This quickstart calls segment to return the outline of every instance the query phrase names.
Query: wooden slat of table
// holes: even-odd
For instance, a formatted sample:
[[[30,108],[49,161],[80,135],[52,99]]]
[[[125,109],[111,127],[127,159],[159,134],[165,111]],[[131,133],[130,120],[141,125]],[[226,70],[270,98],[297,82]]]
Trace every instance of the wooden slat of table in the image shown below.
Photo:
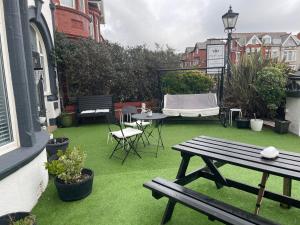
[[[193,141],[188,141],[182,144],[183,145],[187,146],[191,146],[195,148],[215,152],[226,155],[235,156],[239,158],[244,159],[251,161],[258,162],[263,164],[275,166],[283,168],[287,168],[295,171],[300,172],[300,163],[291,160],[281,159],[280,156],[274,160],[269,160],[263,159],[260,155],[260,153],[248,152],[243,150],[230,148],[220,145],[208,144],[200,141],[196,141],[192,140]]]
[[[267,165],[242,159],[237,158],[232,156],[224,155],[203,150],[196,149],[192,147],[183,146],[182,144],[178,145],[173,146],[173,149],[190,154],[201,156],[203,156],[216,160],[247,168],[254,169],[252,170],[264,171],[268,172],[271,174],[273,174],[284,177],[289,177],[293,179],[300,180],[300,173],[291,170],[279,168],[274,166]]]
[[[254,155],[252,154],[259,155],[260,157],[260,152],[264,149],[262,148],[255,149],[243,146],[240,146],[228,143],[218,142],[211,140],[206,139],[199,137],[201,138],[195,138],[192,140],[201,142],[204,144],[211,144],[215,146],[221,146],[225,148],[230,149],[233,151],[237,151],[247,154]],[[280,151],[280,154],[278,158],[276,159],[277,161],[287,163],[293,165],[300,165],[300,156],[293,156],[287,155],[285,151]]]
[[[255,151],[260,151],[264,149],[264,147],[249,144],[241,143],[242,142],[231,141],[223,139],[211,137],[205,136],[201,136],[198,138],[204,138],[202,139],[217,141],[221,143],[227,143],[227,144],[239,146],[244,147],[248,147],[250,149],[257,150]],[[300,155],[299,153],[284,151],[281,152],[284,157],[293,157],[290,159],[296,159],[294,160],[300,161]]]

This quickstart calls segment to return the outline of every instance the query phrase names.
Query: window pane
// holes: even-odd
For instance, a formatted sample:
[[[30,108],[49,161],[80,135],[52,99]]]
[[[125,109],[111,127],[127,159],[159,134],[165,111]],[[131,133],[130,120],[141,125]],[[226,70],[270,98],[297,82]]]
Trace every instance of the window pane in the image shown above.
[[[79,0],[79,9],[81,12],[85,12],[85,0]]]
[[[3,58],[1,44],[0,42],[0,146],[2,146],[9,143],[13,141],[12,130],[11,126],[9,110],[8,105],[8,101],[6,87],[3,61]]]
[[[75,8],[74,5],[74,0],[60,0],[60,3],[61,5],[73,8]]]

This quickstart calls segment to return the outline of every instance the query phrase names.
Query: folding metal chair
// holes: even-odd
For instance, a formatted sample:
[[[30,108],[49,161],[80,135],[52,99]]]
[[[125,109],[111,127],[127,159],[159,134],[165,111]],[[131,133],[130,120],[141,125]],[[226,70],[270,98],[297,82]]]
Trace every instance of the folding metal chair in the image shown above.
[[[138,128],[138,129],[143,131],[143,134],[141,135],[141,139],[145,147],[145,142],[146,141],[150,144],[148,137],[146,134],[146,128],[151,125],[151,122],[139,120],[135,121],[132,120],[132,115],[135,114],[139,113],[136,107],[134,106],[126,106],[122,108],[122,111],[120,120],[122,124],[126,127]],[[145,141],[144,140],[145,137]]]
[[[122,127],[121,123],[119,122],[115,122],[115,118],[114,120],[110,114],[108,117],[107,115],[107,122],[109,130],[109,135],[117,142],[109,158],[112,158],[117,150],[123,149],[124,153],[125,151],[125,156],[122,160],[122,164],[124,163],[128,156],[131,151],[136,154],[139,158],[141,158],[140,154],[136,151],[137,143],[143,132],[141,130],[129,127],[127,128]],[[115,126],[119,129],[117,130],[113,130],[111,126]]]

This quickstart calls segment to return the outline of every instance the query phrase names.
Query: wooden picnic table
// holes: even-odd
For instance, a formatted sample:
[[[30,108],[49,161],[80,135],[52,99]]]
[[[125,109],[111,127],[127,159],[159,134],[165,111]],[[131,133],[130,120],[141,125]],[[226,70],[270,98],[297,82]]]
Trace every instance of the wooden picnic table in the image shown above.
[[[300,208],[300,200],[291,197],[291,192],[292,180],[300,180],[300,154],[291,152],[281,151],[276,159],[265,159],[261,157],[260,152],[265,148],[258,146],[211,137],[204,136],[200,136],[171,147],[174,149],[181,152],[182,159],[178,171],[176,179],[173,183],[182,186],[200,178],[205,178],[214,181],[218,189],[224,186],[231,187],[257,195],[257,201],[255,206],[254,215],[258,215],[263,197],[279,202],[285,207],[295,206],[294,207]],[[257,171],[262,172],[262,177],[260,183],[257,187],[235,180],[224,177],[219,169],[224,164],[229,164]],[[269,175],[275,175],[283,178],[283,194],[275,193],[265,189]],[[190,173],[186,174],[190,159],[195,156],[202,158],[206,165]],[[162,224],[164,224],[170,220],[176,203],[174,199],[170,198],[163,217]],[[159,180],[153,180],[153,184],[159,183]],[[160,198],[159,194],[155,197]],[[229,222],[221,219],[220,221]],[[209,214],[206,210],[204,213]]]

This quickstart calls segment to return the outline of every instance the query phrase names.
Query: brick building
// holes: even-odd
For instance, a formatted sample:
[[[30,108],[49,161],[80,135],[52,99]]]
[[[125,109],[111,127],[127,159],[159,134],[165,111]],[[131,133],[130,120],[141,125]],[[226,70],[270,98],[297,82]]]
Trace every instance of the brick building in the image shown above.
[[[104,19],[103,0],[52,0],[55,4],[56,8],[55,13],[55,24],[57,31],[62,32],[66,34],[71,37],[81,37],[86,38],[90,37],[99,42],[104,40],[101,34],[101,27],[100,25],[105,23]]]
[[[291,33],[283,32],[261,32],[259,33],[233,33],[232,35],[233,39],[231,49],[231,53],[230,58],[233,63],[237,63],[243,54],[250,54],[254,52],[262,52],[263,56],[284,61],[290,65],[294,70],[300,70],[300,33],[297,35],[292,35]],[[182,56],[182,62],[181,64],[183,68],[188,68],[199,67],[201,68],[206,67],[207,62],[206,53],[206,46],[209,44],[224,44],[224,42],[217,40],[209,39],[204,42],[199,42],[195,44],[195,47],[188,47],[185,52]]]
[[[280,61],[284,61],[289,64],[292,69],[296,70],[300,70],[300,42],[296,35],[292,35],[291,33],[281,32],[261,32],[259,33],[233,33],[232,37],[233,37],[231,56],[231,60],[233,63],[237,63],[243,54],[249,54],[255,52],[262,52],[263,56],[272,58]]]
[[[206,41],[202,42],[197,42],[194,47],[187,47],[184,54],[182,55],[181,62],[181,66],[184,68],[196,68],[194,67],[201,68],[205,68],[207,65],[207,45],[214,44],[226,44],[222,41],[213,39],[207,39]]]

